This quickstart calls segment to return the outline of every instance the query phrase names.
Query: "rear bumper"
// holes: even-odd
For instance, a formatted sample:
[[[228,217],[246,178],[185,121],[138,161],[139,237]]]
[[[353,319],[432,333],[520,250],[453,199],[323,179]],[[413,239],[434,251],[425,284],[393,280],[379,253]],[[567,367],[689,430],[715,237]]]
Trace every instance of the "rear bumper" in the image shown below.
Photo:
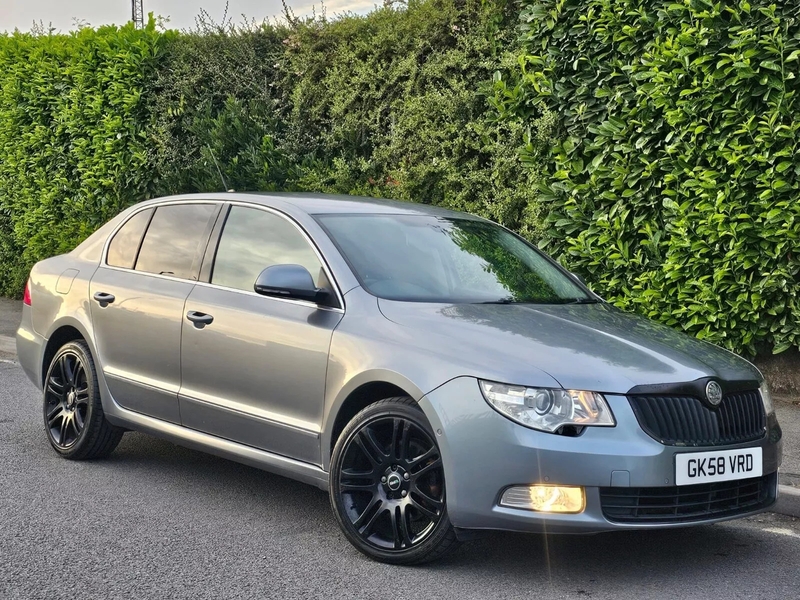
[[[32,324],[31,309],[29,306],[24,306],[21,323],[16,335],[17,358],[24,371],[31,381],[40,389],[42,388],[42,359],[46,341],[44,338],[34,331]]]
[[[652,519],[622,522],[605,518],[600,491],[607,496],[609,489],[660,488],[666,493],[675,486],[675,455],[682,452],[706,451],[711,448],[685,448],[663,445],[643,432],[625,396],[606,396],[617,423],[613,428],[588,428],[579,437],[566,437],[539,432],[520,426],[491,409],[483,398],[474,378],[462,377],[451,381],[425,396],[420,402],[437,435],[445,470],[448,512],[453,525],[462,529],[494,529],[525,532],[586,533],[623,529],[666,528],[722,521],[758,513],[774,504],[777,492],[777,470],[781,460],[781,441],[771,442],[769,436],[752,443],[712,448],[716,450],[762,447],[764,486],[773,486],[759,504],[708,518],[689,517],[661,522]],[[586,496],[586,508],[582,513],[571,515],[550,514],[500,506],[500,495],[508,486],[541,484],[583,486]]]

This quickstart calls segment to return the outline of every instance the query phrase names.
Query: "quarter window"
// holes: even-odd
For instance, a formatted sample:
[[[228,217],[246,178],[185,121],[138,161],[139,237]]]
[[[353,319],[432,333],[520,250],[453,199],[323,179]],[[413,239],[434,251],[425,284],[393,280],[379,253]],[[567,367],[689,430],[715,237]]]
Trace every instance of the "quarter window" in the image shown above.
[[[107,265],[132,269],[135,263],[142,237],[153,213],[153,209],[147,209],[137,213],[128,220],[116,233],[109,246],[107,258]]]
[[[257,278],[263,269],[276,264],[297,264],[307,268],[319,287],[330,287],[319,259],[309,243],[293,224],[284,218],[266,211],[237,206],[233,206],[226,221],[217,250],[211,283],[237,289],[252,291]]]
[[[162,206],[157,208],[143,241],[135,267],[137,271],[167,275],[187,279],[196,279],[197,270],[196,266],[199,256],[200,244],[205,241],[208,223],[216,208],[214,204],[185,204]]]

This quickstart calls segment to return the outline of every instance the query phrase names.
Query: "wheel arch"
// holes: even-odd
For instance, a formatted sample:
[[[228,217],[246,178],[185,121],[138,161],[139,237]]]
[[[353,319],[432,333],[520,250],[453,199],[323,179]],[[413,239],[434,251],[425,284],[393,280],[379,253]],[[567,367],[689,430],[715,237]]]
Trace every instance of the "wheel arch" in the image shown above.
[[[77,340],[82,340],[88,345],[93,358],[97,363],[97,355],[91,337],[85,327],[78,320],[71,318],[64,318],[55,323],[48,334],[46,343],[44,347],[41,364],[41,382],[43,386],[51,360],[61,347],[67,343]]]
[[[334,446],[339,436],[346,425],[354,416],[364,408],[382,399],[395,396],[408,396],[418,402],[424,394],[412,381],[393,371],[376,370],[363,373],[351,379],[340,391],[333,402],[327,415],[326,424],[322,432],[321,446],[323,469],[327,471],[330,466],[330,461]]]

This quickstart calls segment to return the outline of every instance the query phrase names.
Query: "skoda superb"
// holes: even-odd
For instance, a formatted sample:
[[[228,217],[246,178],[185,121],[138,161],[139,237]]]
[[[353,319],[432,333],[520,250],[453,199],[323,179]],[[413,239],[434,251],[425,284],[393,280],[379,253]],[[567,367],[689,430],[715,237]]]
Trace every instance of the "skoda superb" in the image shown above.
[[[776,502],[781,433],[763,377],[753,365],[731,353],[607,304],[574,276],[523,239],[494,223],[469,215],[408,203],[316,195],[232,194],[173,197],[143,202],[123,212],[68,254],[38,262],[30,274],[17,341],[19,362],[42,393],[43,426],[53,450],[69,460],[92,459],[110,454],[126,430],[138,430],[313,484],[329,492],[333,513],[345,536],[360,552],[380,561],[408,564],[432,560],[480,530],[580,533],[709,523],[758,513]]]

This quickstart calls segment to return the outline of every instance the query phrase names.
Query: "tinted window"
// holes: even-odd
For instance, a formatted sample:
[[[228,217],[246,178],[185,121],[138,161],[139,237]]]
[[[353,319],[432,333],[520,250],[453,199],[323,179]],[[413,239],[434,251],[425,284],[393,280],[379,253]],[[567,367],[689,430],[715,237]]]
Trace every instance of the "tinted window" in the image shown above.
[[[133,268],[141,240],[143,234],[153,212],[153,209],[147,209],[136,214],[127,221],[116,233],[109,246],[107,258],[107,264],[113,266],[127,268]]]
[[[498,303],[559,303],[595,301],[570,276],[565,274],[530,245],[501,227],[486,221],[435,216],[367,215],[328,215],[318,217],[346,257],[364,286],[373,294],[386,299],[429,302]]]
[[[212,283],[238,289],[252,291],[256,280],[262,270],[275,264],[298,264],[307,268],[319,287],[328,287],[319,259],[308,242],[295,226],[284,218],[266,211],[235,206],[231,210],[226,221],[219,244],[215,260],[212,278]]]
[[[215,210],[215,206],[210,204],[188,204],[158,207],[148,228],[136,264],[136,270],[195,280],[194,262],[197,257],[200,244],[205,241],[205,234],[209,219]]]

